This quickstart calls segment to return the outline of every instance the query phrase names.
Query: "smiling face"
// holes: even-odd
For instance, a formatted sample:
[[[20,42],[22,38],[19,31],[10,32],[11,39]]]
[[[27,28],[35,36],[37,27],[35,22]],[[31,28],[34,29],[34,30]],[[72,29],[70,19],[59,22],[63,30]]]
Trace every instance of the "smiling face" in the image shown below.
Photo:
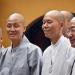
[[[69,36],[68,34],[72,47],[75,47],[75,17],[73,18],[72,18],[70,27],[69,28]]]
[[[43,20],[43,23],[42,27],[46,37],[51,38],[52,38],[58,35],[60,30],[59,28],[60,28],[59,22],[55,19],[49,16],[45,16]]]
[[[18,40],[18,41],[22,39],[23,34],[24,30],[24,24],[22,19],[20,18],[22,18],[21,15],[17,14],[14,14],[10,16],[7,21],[6,28],[8,35],[9,38],[12,42]]]
[[[53,13],[52,15],[52,13],[48,15],[45,15],[43,19],[43,23],[42,28],[46,37],[52,40],[58,40],[58,39],[62,34],[62,24],[61,23],[56,16],[52,16],[55,14]]]

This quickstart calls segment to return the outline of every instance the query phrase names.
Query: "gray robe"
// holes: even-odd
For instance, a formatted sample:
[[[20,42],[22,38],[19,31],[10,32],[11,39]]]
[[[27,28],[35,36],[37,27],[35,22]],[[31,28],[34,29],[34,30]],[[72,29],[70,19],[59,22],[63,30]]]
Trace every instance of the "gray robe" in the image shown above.
[[[2,48],[0,48],[0,57],[5,54],[6,50],[7,49],[2,46]]]
[[[0,59],[2,55],[2,52],[3,48],[0,48]]]
[[[43,55],[43,64],[42,71],[42,75],[70,75],[73,63],[75,59],[75,49],[71,48],[70,43],[67,38],[66,38],[63,36],[61,36],[57,43],[54,45],[53,44],[46,49]],[[57,50],[57,52],[54,59],[54,61],[52,64],[52,52],[53,50]]]
[[[1,66],[0,75],[40,75],[41,71],[41,67],[42,63],[41,64],[42,53],[40,48],[35,45],[31,44],[25,36],[24,35],[23,39],[18,47],[15,48],[11,48],[13,47],[11,46],[7,48],[8,50],[5,56],[5,58],[3,57],[2,65]]]
[[[3,47],[1,48],[0,49],[0,64],[1,62],[2,56],[5,54],[7,49]]]

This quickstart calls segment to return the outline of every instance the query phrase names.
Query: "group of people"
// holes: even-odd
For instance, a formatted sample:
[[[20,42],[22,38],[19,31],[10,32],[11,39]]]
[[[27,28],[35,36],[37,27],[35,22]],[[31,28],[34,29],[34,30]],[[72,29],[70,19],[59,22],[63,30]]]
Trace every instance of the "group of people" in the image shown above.
[[[75,75],[75,18],[72,14],[72,13],[68,11],[51,10],[44,14],[43,20],[42,29],[46,37],[51,40],[51,45],[45,49],[43,53],[42,54],[42,50],[37,46],[31,43],[24,34],[24,33],[26,29],[24,16],[19,13],[14,13],[9,16],[7,20],[6,26],[6,30],[9,38],[11,40],[11,44],[10,47],[4,48],[3,49],[1,45],[0,52],[0,75]]]

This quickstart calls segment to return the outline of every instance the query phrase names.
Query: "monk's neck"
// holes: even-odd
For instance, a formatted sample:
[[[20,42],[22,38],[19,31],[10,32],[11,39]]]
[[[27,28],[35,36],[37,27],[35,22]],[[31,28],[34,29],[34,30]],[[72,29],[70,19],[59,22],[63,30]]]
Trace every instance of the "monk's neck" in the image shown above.
[[[52,44],[56,44],[60,38],[61,36],[61,35],[54,38],[55,39],[52,38],[51,40]]]

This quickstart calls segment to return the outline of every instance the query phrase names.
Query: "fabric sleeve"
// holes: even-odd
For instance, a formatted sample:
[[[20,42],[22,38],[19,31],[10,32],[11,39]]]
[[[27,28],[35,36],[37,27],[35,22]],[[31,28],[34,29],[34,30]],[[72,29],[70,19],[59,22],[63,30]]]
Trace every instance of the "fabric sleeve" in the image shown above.
[[[30,73],[30,75],[41,75],[42,63],[42,52],[40,48],[34,48],[36,49],[32,48],[34,49],[28,53],[28,62]]]

